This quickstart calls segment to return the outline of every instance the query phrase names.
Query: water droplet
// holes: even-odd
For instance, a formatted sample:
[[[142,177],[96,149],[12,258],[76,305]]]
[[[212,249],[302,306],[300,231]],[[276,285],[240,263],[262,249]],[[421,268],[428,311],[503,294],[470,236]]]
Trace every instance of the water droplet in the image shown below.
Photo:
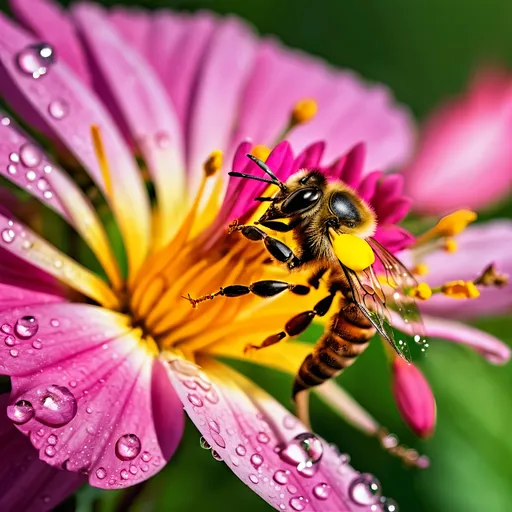
[[[285,485],[288,481],[288,476],[289,472],[287,471],[282,470],[278,470],[274,473],[273,478],[275,482],[281,485]]]
[[[306,477],[312,477],[317,469],[314,465],[319,462],[323,454],[323,447],[322,443],[318,437],[311,433],[306,432],[296,436],[283,447],[279,453],[281,459],[290,464],[295,465],[299,473]]]
[[[293,485],[289,485],[287,488],[288,492],[291,494],[295,494],[297,491],[297,487],[296,487]]]
[[[65,100],[61,99],[55,99],[49,103],[48,107],[48,111],[51,117],[57,120],[60,120],[67,116],[69,111],[69,105]]]
[[[253,484],[257,484],[259,483],[259,479],[256,475],[252,474],[249,475],[249,479]]]
[[[11,349],[10,352],[9,352],[12,357],[16,357],[20,354],[19,353],[17,349]]]
[[[385,497],[381,497],[380,499],[381,507],[382,512],[398,512],[399,508],[397,504],[393,499]]]
[[[187,376],[197,376],[199,370],[198,366],[188,361],[180,359],[173,359],[175,360],[169,361],[169,365],[173,371],[180,373]]]
[[[256,468],[260,467],[263,463],[264,460],[262,456],[258,454],[253,454],[250,459],[251,462],[254,467]]]
[[[46,495],[45,495],[43,496],[42,497],[42,501],[46,504],[50,502],[50,496]]]
[[[69,382],[70,387],[75,388],[77,386],[77,382],[74,380],[73,380]]]
[[[7,228],[2,231],[2,240],[6,243],[10,243],[14,240],[16,235],[15,234],[14,230],[10,229],[11,228]]]
[[[27,180],[31,182],[35,180],[37,176],[35,172],[36,171],[30,170],[26,172],[25,176]]]
[[[368,473],[364,473],[352,481],[349,487],[349,497],[356,503],[362,505],[370,505],[377,502],[381,495],[381,487],[379,481],[372,475]]]
[[[15,342],[15,338],[11,335],[7,335],[9,336],[6,336],[4,341],[6,345],[11,347],[14,346]]]
[[[38,166],[41,162],[43,155],[40,149],[36,146],[30,143],[26,143],[21,146],[19,154],[21,162],[25,167],[32,168]]]
[[[296,418],[290,415],[288,415],[283,418],[283,425],[285,428],[290,430],[296,427],[298,422]]]
[[[206,392],[209,391],[212,387],[212,385],[210,381],[206,375],[202,372],[200,372],[198,377],[195,381],[198,386],[201,387],[202,390]]]
[[[220,427],[216,421],[210,421],[208,424],[210,429],[218,434],[220,433]]]
[[[107,474],[105,468],[101,467],[96,470],[96,477],[101,480],[105,478]]]
[[[25,400],[19,400],[13,405],[7,406],[7,415],[12,422],[19,424],[23,424],[29,421],[33,417],[35,413],[34,409],[32,405],[29,401]]]
[[[47,440],[48,444],[52,445],[56,445],[57,443],[57,437],[53,434],[51,434],[48,438]]]
[[[193,393],[189,393],[187,396],[188,399],[191,404],[197,407],[201,407],[203,406],[203,402],[199,396],[197,394]]]
[[[184,386],[188,388],[189,389],[193,390],[197,389],[197,385],[195,381],[188,379],[184,379],[183,382]]]
[[[313,494],[316,498],[320,500],[327,500],[330,494],[331,488],[327,483],[321,483],[314,486],[313,490]]]
[[[17,173],[17,167],[11,164],[7,166],[7,170],[9,174],[14,175]]]
[[[40,422],[49,426],[56,427],[64,426],[72,420],[76,414],[77,410],[77,403],[73,394],[65,386],[51,385],[46,388],[42,394],[42,408],[36,408],[36,417]]]
[[[0,328],[1,331],[6,334],[11,334],[12,332],[12,328],[10,324],[4,323]]]
[[[135,465],[131,465],[129,468],[129,470],[132,475],[136,475],[138,471],[137,467]]]
[[[53,48],[48,43],[39,43],[29,45],[22,49],[16,56],[17,65],[22,72],[36,79],[45,74],[46,74],[55,60],[55,56]]]
[[[141,448],[141,443],[139,438],[134,434],[127,434],[122,436],[118,439],[116,443],[115,450],[116,456],[120,459],[125,461],[134,459],[140,452]]]
[[[86,413],[91,414],[93,410],[92,409],[89,405],[86,409]]]
[[[18,153],[14,152],[11,152],[9,156],[9,160],[14,163],[19,163],[20,161],[20,157]]]
[[[40,191],[45,192],[43,191],[48,191],[49,187],[49,184],[47,180],[43,178],[40,178],[37,183],[37,187]]]
[[[128,471],[126,469],[122,469],[124,470],[121,470],[120,475],[122,479],[127,480],[129,477],[130,476]]]
[[[307,501],[303,496],[299,496],[297,497],[292,497],[289,501],[290,506],[295,510],[297,511],[301,511],[305,509],[307,502]]]
[[[141,457],[144,462],[149,462],[151,459],[152,458],[150,453],[146,451],[144,451]]]
[[[270,439],[268,435],[267,434],[263,432],[259,432],[257,435],[257,439],[260,443],[264,444],[268,443]]]
[[[140,467],[141,471],[146,472],[150,469],[149,468],[148,464],[144,464],[146,463],[140,465]]]
[[[16,324],[14,329],[16,336],[22,339],[28,339],[32,337],[38,332],[39,325],[35,317],[31,316],[24,316],[17,320]]]
[[[60,324],[59,320],[55,319],[51,319],[50,321],[50,325],[53,327],[59,327]]]
[[[236,454],[240,456],[244,456],[246,453],[246,449],[243,445],[239,444],[235,449]]]
[[[213,404],[217,404],[218,403],[220,399],[218,394],[216,390],[213,388],[205,394],[205,398],[211,403]]]
[[[200,447],[207,450],[211,449],[211,447],[207,440],[203,437],[201,437],[200,440]]]
[[[212,449],[211,452],[212,457],[216,460],[218,461],[222,461],[223,460],[219,453],[216,451]]]
[[[41,341],[37,339],[38,340],[34,340],[32,343],[33,348],[38,349],[38,350],[42,348],[42,343]]]
[[[11,122],[9,118],[7,117],[2,117],[1,121],[0,121],[3,126],[9,126]]]
[[[45,454],[50,457],[52,457],[56,454],[56,450],[54,446],[50,445],[48,445],[45,450]]]

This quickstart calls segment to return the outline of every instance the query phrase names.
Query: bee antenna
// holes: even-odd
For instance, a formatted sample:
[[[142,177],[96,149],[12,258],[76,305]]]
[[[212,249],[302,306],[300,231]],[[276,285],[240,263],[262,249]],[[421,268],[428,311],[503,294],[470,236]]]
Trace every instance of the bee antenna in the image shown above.
[[[261,197],[256,197],[254,200],[261,202],[272,202],[276,199],[269,197],[263,197],[259,196]]]
[[[279,184],[273,181],[260,177],[242,173],[232,171],[227,174],[233,177],[245,178],[263,182],[271,184],[278,185],[279,187]]]
[[[273,183],[277,185],[282,191],[286,190],[286,186],[281,182],[269,167],[269,166],[260,159],[251,154],[245,155],[250,159],[268,175],[271,177]]]

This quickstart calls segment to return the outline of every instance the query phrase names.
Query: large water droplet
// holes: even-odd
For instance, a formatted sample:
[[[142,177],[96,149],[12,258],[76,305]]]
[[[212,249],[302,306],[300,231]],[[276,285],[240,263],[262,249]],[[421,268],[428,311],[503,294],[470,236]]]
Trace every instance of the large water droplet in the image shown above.
[[[331,488],[327,483],[321,483],[314,486],[313,490],[313,494],[316,498],[320,500],[327,500],[330,494]]]
[[[55,60],[54,49],[48,44],[46,43],[30,44],[17,53],[16,59],[19,69],[24,73],[31,76],[36,79],[45,74],[46,74]]]
[[[4,340],[4,342],[7,346],[11,347],[14,346],[15,342],[16,342],[15,338],[11,335],[7,335]]]
[[[49,103],[48,107],[48,111],[51,117],[57,120],[61,120],[67,116],[69,111],[69,105],[65,100],[61,99],[55,99]]]
[[[52,445],[56,445],[57,443],[57,437],[53,434],[51,434],[48,438],[47,440],[48,444]]]
[[[21,161],[25,167],[31,168],[35,167],[39,165],[42,159],[43,155],[40,149],[36,146],[30,143],[26,143],[21,146],[19,153]]]
[[[32,405],[29,401],[25,400],[19,400],[13,405],[7,406],[7,416],[14,422],[18,424],[23,424],[29,421],[33,417],[35,413],[34,409]]]
[[[323,454],[323,447],[322,443],[318,437],[311,433],[306,432],[298,435],[290,441],[280,450],[279,455],[281,459],[290,464],[295,465],[300,474],[307,477],[312,477],[316,471],[316,464],[319,462]]]
[[[382,512],[398,512],[399,508],[397,504],[393,499],[385,497],[381,497],[380,500],[381,505],[382,509]]]
[[[218,461],[222,461],[223,460],[220,454],[216,451],[212,449],[211,452],[212,457],[216,460]]]
[[[14,230],[10,229],[11,228],[7,228],[3,230],[1,236],[2,236],[2,240],[6,243],[10,243],[14,241],[16,235],[15,234]]]
[[[289,472],[287,471],[282,470],[278,470],[274,473],[273,478],[275,482],[281,485],[285,485],[288,481],[288,476]]]
[[[201,436],[200,441],[200,447],[207,450],[211,449],[211,446],[205,438]]]
[[[56,427],[65,425],[73,419],[77,411],[77,403],[73,394],[64,386],[52,385],[47,387],[41,398],[42,407],[36,408],[36,418],[42,423],[49,426]]]
[[[38,332],[39,325],[35,317],[31,316],[24,316],[17,320],[14,328],[16,336],[22,339],[28,339],[34,336]]]
[[[56,449],[54,446],[50,445],[48,445],[45,450],[45,454],[49,457],[53,457],[56,453]]]
[[[292,497],[289,501],[290,506],[295,510],[300,512],[301,511],[305,509],[307,502],[307,501],[303,496],[299,496],[297,497]]]
[[[368,473],[364,473],[352,481],[349,487],[349,497],[356,503],[362,505],[371,505],[376,503],[379,499],[381,495],[381,487],[379,481],[372,475]]]
[[[250,474],[249,477],[250,481],[254,484],[258,484],[259,483],[259,479],[256,475],[252,474]]]
[[[258,454],[253,454],[250,459],[251,462],[254,467],[256,468],[260,467],[263,463],[264,460],[262,456]]]
[[[96,470],[96,477],[101,480],[105,478],[107,474],[105,468],[101,467]]]
[[[127,434],[122,436],[118,439],[116,443],[115,450],[116,456],[120,459],[125,461],[134,459],[140,452],[141,448],[141,443],[139,438],[134,434]]]
[[[220,435],[214,432],[212,433],[211,434],[212,438],[217,445],[222,448],[226,448],[226,444],[224,438]]]
[[[246,449],[243,445],[239,444],[235,449],[236,454],[240,456],[244,456],[246,453]]]

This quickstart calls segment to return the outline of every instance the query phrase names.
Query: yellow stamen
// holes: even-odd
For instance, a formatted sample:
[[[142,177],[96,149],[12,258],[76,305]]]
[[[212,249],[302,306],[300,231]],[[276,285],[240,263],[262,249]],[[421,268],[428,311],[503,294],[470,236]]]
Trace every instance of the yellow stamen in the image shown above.
[[[443,249],[447,252],[450,253],[455,253],[458,249],[458,245],[454,238],[450,237],[448,237],[444,239]]]
[[[373,264],[375,260],[375,255],[369,244],[363,239],[353,235],[347,234],[338,235],[333,231],[331,231],[331,239],[333,246],[334,252],[341,262],[346,267],[355,271],[361,271],[367,268]]]
[[[472,281],[467,281],[459,280],[457,281],[452,281],[444,284],[441,288],[442,293],[450,297],[458,299],[467,299],[476,298],[480,296],[480,292]]]
[[[318,103],[313,99],[309,98],[305,98],[295,103],[294,107],[292,111],[291,119],[291,123],[293,126],[305,123],[309,121],[314,118],[317,113],[318,109]]]
[[[422,300],[427,300],[431,297],[433,293],[432,290],[428,284],[424,282],[421,282],[412,290],[411,295],[417,299]]]
[[[91,125],[91,132],[93,145],[100,168],[102,175],[105,187],[105,192],[108,198],[112,197],[112,185],[110,172],[105,150],[101,136],[100,130],[97,125]]]
[[[424,276],[428,275],[429,271],[429,269],[427,265],[423,263],[420,263],[416,265],[412,270],[413,273],[420,276]]]
[[[220,150],[214,150],[209,156],[203,165],[206,177],[212,176],[218,172],[222,166],[223,160],[223,152]]]
[[[256,145],[251,149],[251,154],[257,158],[265,162],[267,159],[271,151],[270,148],[264,145]]]
[[[471,210],[461,209],[444,217],[431,229],[416,239],[415,246],[421,245],[434,238],[443,237],[453,237],[463,232],[466,227],[477,219],[477,214]]]

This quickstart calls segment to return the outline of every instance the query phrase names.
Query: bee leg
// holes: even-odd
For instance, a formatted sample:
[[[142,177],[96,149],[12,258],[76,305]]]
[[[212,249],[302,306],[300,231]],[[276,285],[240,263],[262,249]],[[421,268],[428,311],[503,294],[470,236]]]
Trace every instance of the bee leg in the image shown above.
[[[308,280],[308,284],[313,287],[313,288],[318,289],[320,285],[320,280],[326,272],[327,272],[328,268],[320,268],[320,269],[313,273],[313,274]]]
[[[268,337],[259,345],[247,344],[244,349],[244,354],[252,350],[258,350],[275,344],[284,339],[287,335],[291,337],[297,336],[306,330],[312,322],[315,316],[319,316],[321,317],[327,314],[331,306],[337,291],[334,291],[317,303],[312,310],[302,312],[293,317],[287,322],[283,331]]]
[[[308,286],[297,284],[293,284],[275,280],[263,280],[252,283],[248,286],[244,285],[232,285],[225,287],[221,287],[217,292],[204,295],[194,299],[189,295],[184,298],[190,302],[193,308],[196,308],[199,303],[211,300],[218,296],[222,296],[232,298],[243,296],[251,293],[263,298],[269,298],[288,290],[297,295],[306,295],[310,290]]]

